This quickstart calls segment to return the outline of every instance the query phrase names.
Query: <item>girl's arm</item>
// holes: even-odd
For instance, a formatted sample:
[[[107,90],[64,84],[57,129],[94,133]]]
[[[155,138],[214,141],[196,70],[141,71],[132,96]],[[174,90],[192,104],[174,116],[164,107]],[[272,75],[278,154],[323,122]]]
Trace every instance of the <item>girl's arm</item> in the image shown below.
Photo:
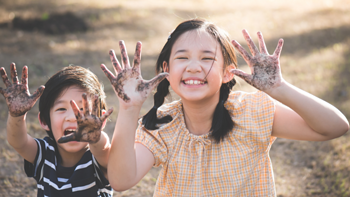
[[[66,136],[61,137],[58,141],[59,143],[63,143],[71,141],[89,142],[90,150],[96,159],[99,164],[104,168],[105,175],[107,175],[106,172],[108,162],[108,158],[110,149],[110,144],[108,136],[105,132],[101,131],[103,128],[107,119],[113,111],[113,108],[110,109],[100,117],[97,117],[98,96],[95,94],[91,103],[87,99],[87,95],[84,93],[82,96],[83,110],[82,112],[74,101],[69,101],[75,114],[77,121],[78,129],[72,133]]]
[[[27,66],[23,66],[22,74],[21,83],[19,83],[17,75],[16,67],[13,62],[11,65],[11,71],[12,85],[8,78],[6,72],[4,68],[0,68],[0,73],[3,80],[6,86],[6,90],[0,87],[0,93],[5,97],[9,112],[7,124],[7,140],[12,147],[26,160],[32,163],[34,162],[37,151],[37,145],[35,141],[32,137],[27,134],[26,121],[26,114],[34,105],[43,92],[44,88],[43,86],[39,87],[37,91],[31,96],[28,89],[28,70]]]
[[[111,186],[118,191],[126,190],[138,183],[142,178],[151,168],[155,162],[153,154],[144,146],[135,142],[135,132],[137,128],[137,123],[141,107],[149,94],[158,84],[162,80],[168,75],[163,73],[148,81],[142,79],[140,68],[141,54],[141,44],[139,41],[137,44],[132,68],[130,65],[124,42],[120,41],[120,46],[122,58],[122,65],[120,65],[113,50],[110,51],[110,55],[115,71],[117,75],[115,76],[107,69],[105,65],[100,66],[110,81],[119,99],[119,109],[118,116],[111,144],[111,148],[108,165],[108,175]]]
[[[242,71],[235,69],[230,71],[245,80],[248,83],[260,90],[263,91],[279,102],[276,102],[276,108],[272,133],[273,136],[298,140],[319,141],[332,139],[340,136],[347,132],[349,128],[349,124],[346,118],[340,111],[330,104],[306,92],[301,90],[285,81],[282,77],[279,60],[284,40],[280,39],[277,47],[273,55],[268,54],[261,32],[258,33],[260,52],[251,39],[247,31],[243,29],[243,34],[253,55],[248,54],[235,40],[233,44],[243,57],[248,64],[252,72],[251,76]]]

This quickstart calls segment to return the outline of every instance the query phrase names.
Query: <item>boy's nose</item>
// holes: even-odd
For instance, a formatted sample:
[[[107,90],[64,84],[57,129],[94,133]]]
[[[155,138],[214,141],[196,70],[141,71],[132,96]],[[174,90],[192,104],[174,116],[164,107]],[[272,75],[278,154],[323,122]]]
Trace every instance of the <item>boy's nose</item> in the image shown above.
[[[76,117],[74,113],[73,109],[69,109],[67,112],[66,121],[76,121]]]

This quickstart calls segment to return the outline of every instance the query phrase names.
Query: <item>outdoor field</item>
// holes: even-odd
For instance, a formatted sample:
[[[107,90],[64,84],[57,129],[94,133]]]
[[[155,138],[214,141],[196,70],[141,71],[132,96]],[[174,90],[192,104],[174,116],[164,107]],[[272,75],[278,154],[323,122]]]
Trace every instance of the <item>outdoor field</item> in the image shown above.
[[[108,53],[109,49],[114,49],[120,59],[118,40],[124,40],[132,61],[137,40],[143,42],[141,66],[143,79],[150,79],[155,76],[155,65],[158,54],[165,43],[170,32],[181,22],[195,17],[204,18],[215,23],[230,34],[230,38],[236,40],[248,49],[242,34],[242,29],[247,29],[257,45],[257,31],[262,31],[269,52],[273,53],[279,39],[284,38],[284,44],[281,56],[281,65],[283,77],[292,84],[325,100],[338,108],[350,120],[350,0],[262,0],[246,0],[242,1],[224,0],[114,0],[0,0],[0,64],[9,74],[11,62],[15,62],[20,76],[23,65],[29,66],[29,86],[31,94],[60,69],[71,64],[83,66],[93,71],[103,83],[107,96],[108,107],[115,107],[105,130],[111,139],[117,115],[118,109],[117,97],[108,80],[100,68],[100,64],[104,63],[109,69],[113,70]],[[350,131],[343,136],[330,141],[320,142],[312,142],[277,139],[271,148],[270,155],[272,161],[277,194],[278,197],[293,197],[312,196],[327,197],[350,196]],[[23,160],[6,141],[6,123],[8,112],[4,97],[0,95],[0,196],[35,197],[37,192],[35,179],[25,177],[23,166]],[[154,188],[160,168],[154,168],[138,184],[128,191],[113,194],[118,197],[148,197],[153,195]],[[44,138],[47,134],[40,126],[38,119],[38,104],[27,113],[27,126],[31,137]],[[234,89],[251,92],[257,90],[240,80]],[[151,96],[145,103],[141,111],[140,116],[145,114],[154,104]],[[247,72],[251,72],[243,59],[239,55],[239,68]],[[169,101],[178,98],[173,94]],[[0,80],[0,87],[6,87]]]

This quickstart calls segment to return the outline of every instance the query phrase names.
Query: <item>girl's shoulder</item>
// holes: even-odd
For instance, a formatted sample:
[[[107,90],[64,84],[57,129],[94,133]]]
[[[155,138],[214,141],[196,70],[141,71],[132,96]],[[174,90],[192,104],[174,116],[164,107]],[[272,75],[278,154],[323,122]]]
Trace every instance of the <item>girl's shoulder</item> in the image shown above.
[[[245,111],[249,111],[258,109],[263,108],[271,108],[273,112],[274,110],[275,102],[270,96],[265,93],[261,91],[251,92],[236,91],[232,91],[229,96],[226,103],[225,102],[225,107],[232,113],[236,114]]]

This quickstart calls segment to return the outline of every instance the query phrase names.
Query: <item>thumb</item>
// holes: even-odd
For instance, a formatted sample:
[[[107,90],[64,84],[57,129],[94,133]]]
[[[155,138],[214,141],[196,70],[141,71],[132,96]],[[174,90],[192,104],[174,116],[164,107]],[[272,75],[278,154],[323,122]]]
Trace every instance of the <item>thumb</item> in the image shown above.
[[[148,84],[150,85],[150,89],[152,89],[152,90],[164,79],[169,75],[168,73],[164,72],[165,73],[161,73],[156,76],[149,81]]]
[[[70,134],[62,137],[58,140],[58,143],[65,143],[71,141],[75,141],[76,139],[76,135],[75,137],[76,132],[74,132]]]
[[[230,70],[230,72],[241,78],[247,82],[247,83],[251,84],[252,79],[252,75],[250,75],[241,70],[237,69],[234,69]]]

